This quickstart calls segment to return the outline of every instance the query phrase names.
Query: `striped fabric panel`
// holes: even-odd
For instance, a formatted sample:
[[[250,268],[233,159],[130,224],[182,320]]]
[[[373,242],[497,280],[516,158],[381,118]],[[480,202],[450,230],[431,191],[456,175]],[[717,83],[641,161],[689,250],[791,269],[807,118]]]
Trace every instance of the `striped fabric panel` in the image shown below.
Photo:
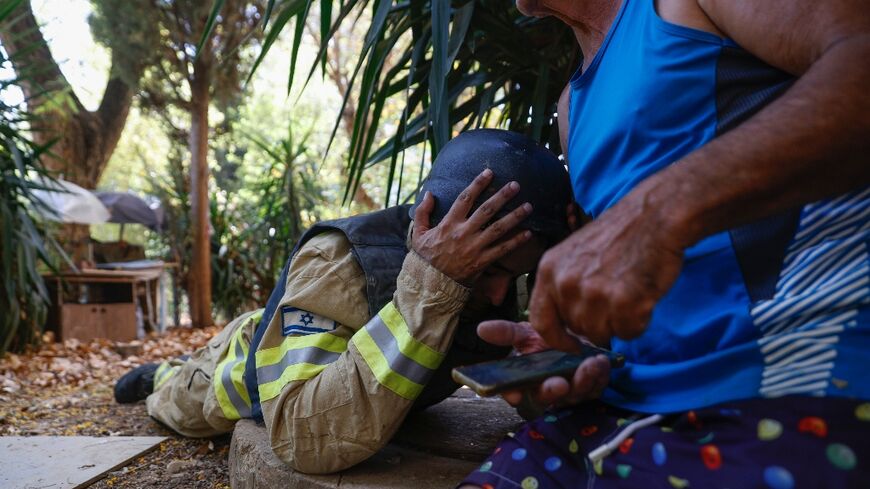
[[[419,396],[431,376],[443,360],[444,355],[421,342],[412,336],[406,323],[394,304],[390,302],[362,328],[353,336],[352,342],[380,384],[405,399],[414,400]]]
[[[347,350],[348,339],[327,332],[297,336],[286,336],[279,346],[257,351],[255,357],[257,372],[258,390],[261,402],[276,398],[288,383],[301,380],[307,380],[317,375],[330,364],[338,360],[342,353]]]
[[[213,381],[213,385],[218,402],[226,418],[232,420],[251,417],[251,402],[244,387],[243,375],[248,349],[247,343],[243,337],[244,329],[241,325],[232,336],[226,358],[218,364]]]
[[[828,387],[837,356],[837,346],[842,332],[857,325],[858,308],[870,303],[870,263],[868,259],[868,243],[870,239],[870,187],[863,190],[805,206],[798,229],[787,253],[774,296],[771,300],[760,301],[752,306],[751,314],[763,337],[758,342],[765,364],[759,393],[765,397],[776,397],[793,394],[823,395]]]
[[[180,369],[180,365],[171,366],[169,362],[164,361],[160,364],[158,368],[155,372],[154,379],[154,384],[153,389],[156,390],[166,383],[166,381],[170,378]]]

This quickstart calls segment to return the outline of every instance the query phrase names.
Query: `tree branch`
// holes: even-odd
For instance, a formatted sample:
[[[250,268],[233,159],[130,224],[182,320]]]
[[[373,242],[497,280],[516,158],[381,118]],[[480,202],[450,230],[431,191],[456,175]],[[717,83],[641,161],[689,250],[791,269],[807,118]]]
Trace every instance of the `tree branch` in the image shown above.
[[[0,40],[7,52],[19,79],[18,83],[27,99],[38,105],[45,102],[47,93],[66,93],[78,111],[85,110],[72,88],[55,61],[34,16],[30,0],[22,3],[20,7],[14,11],[15,15],[0,26]]]

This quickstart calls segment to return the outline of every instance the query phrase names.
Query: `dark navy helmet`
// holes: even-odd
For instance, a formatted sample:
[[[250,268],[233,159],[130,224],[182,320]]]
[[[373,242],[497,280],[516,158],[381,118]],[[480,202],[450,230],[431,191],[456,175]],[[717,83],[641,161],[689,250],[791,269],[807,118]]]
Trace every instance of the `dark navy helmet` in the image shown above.
[[[435,206],[430,219],[433,226],[443,218],[459,195],[484,169],[489,168],[493,171],[494,176],[489,188],[478,197],[474,204],[474,210],[510,181],[517,181],[521,187],[519,193],[494,216],[493,221],[504,216],[525,202],[532,203],[533,213],[519,224],[519,228],[532,230],[554,244],[568,235],[566,208],[573,199],[569,177],[563,163],[551,152],[528,137],[510,131],[494,129],[480,129],[463,133],[449,141],[439,153],[409,213],[412,218],[426,191],[430,191],[435,198]]]

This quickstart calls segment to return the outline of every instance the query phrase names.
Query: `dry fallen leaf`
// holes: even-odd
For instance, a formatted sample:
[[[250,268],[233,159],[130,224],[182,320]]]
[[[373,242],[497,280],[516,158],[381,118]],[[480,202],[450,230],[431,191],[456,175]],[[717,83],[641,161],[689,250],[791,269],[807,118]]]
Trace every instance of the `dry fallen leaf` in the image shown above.
[[[11,395],[19,393],[24,386],[33,386],[41,389],[62,386],[77,388],[93,384],[111,385],[128,370],[147,362],[158,362],[192,352],[205,344],[220,331],[219,326],[201,329],[171,328],[162,335],[152,334],[142,340],[123,343],[100,339],[87,342],[72,339],[61,343],[46,342],[36,350],[20,354],[8,354],[0,360],[0,392]],[[54,335],[46,332],[42,339],[52,340]]]
[[[12,354],[8,355],[9,367],[12,370],[16,370],[20,368],[23,364],[20,359],[18,355]]]

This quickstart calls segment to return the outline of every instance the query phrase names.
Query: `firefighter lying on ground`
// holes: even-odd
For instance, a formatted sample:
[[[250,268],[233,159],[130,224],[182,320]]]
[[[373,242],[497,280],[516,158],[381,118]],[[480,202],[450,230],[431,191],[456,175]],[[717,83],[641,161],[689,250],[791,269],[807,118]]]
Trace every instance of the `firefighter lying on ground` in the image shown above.
[[[450,377],[451,367],[503,357],[508,351],[486,344],[476,336],[476,325],[484,319],[517,317],[516,278],[532,271],[543,252],[568,234],[566,213],[572,196],[565,167],[552,153],[518,134],[493,129],[467,132],[450,141],[439,154],[414,206],[399,206],[369,214],[317,224],[302,236],[264,310],[251,311],[233,320],[208,345],[186,358],[141,366],[122,377],[114,389],[117,402],[134,402],[146,397],[148,414],[184,436],[205,437],[230,432],[238,418],[260,419],[265,423],[275,455],[296,470],[309,473],[328,473],[345,469],[373,455],[388,442],[409,412],[440,402],[458,387]]]

